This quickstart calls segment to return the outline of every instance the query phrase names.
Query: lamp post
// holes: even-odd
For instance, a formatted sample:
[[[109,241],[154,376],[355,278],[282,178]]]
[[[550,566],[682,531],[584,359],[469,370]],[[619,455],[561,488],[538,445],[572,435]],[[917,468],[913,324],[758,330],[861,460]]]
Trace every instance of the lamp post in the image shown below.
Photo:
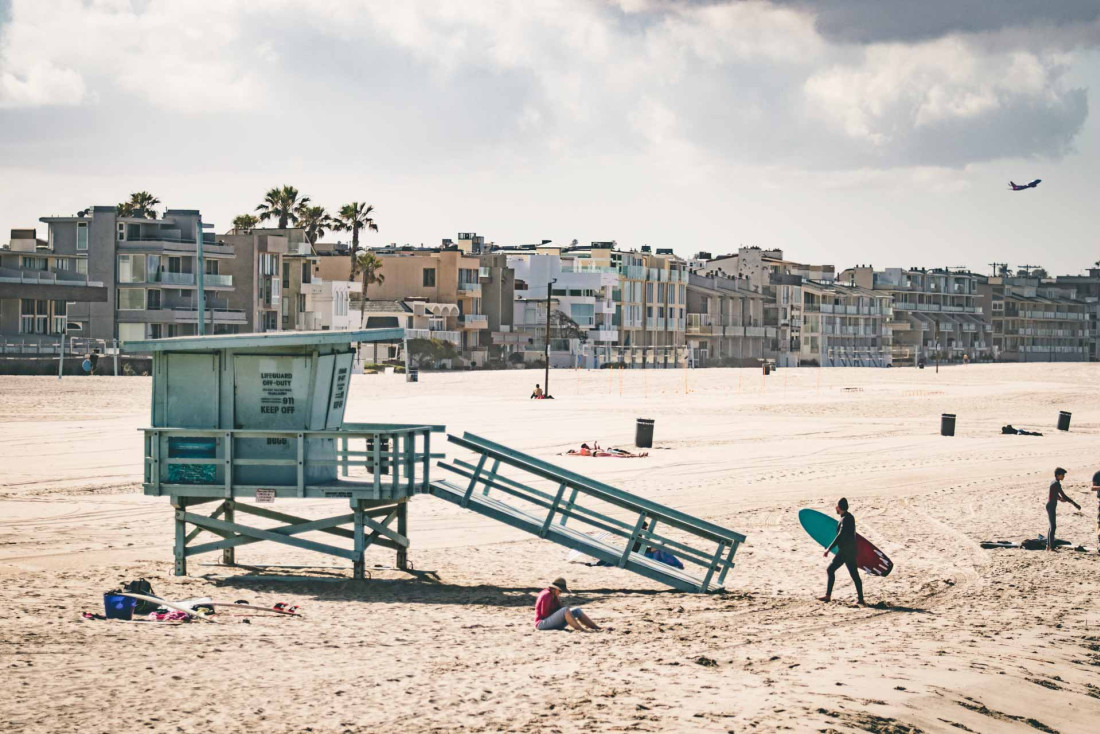
[[[550,320],[551,305],[552,285],[558,281],[555,279],[550,279],[547,284],[547,290],[546,305],[547,309],[546,322],[545,362],[544,387],[544,397],[550,398],[549,385],[550,340],[551,318]]]
[[[65,342],[69,329],[68,313],[70,305],[75,305],[75,302],[65,302],[65,312],[62,332],[60,342],[59,365],[58,376],[59,380],[62,379],[65,350]]]

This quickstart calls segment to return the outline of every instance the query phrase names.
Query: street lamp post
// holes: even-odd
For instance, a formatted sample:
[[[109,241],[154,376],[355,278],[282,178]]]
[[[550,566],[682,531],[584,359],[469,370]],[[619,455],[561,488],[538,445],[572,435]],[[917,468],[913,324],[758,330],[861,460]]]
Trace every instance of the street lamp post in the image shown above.
[[[59,363],[58,378],[62,380],[65,351],[65,342],[69,329],[69,307],[76,302],[65,302],[65,313],[61,335],[60,344]]]
[[[547,297],[546,305],[547,309],[546,324],[545,359],[544,388],[544,397],[550,398],[549,385],[550,340],[551,318],[550,320],[551,305],[552,285],[558,281],[555,279],[550,279],[547,284]]]

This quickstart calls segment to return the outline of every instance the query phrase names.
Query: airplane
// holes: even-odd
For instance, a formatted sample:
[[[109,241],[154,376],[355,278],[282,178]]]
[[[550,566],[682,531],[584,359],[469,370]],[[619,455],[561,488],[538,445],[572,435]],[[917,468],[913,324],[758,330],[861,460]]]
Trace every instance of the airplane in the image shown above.
[[[1010,186],[1012,191],[1020,191],[1028,189],[1035,188],[1041,183],[1041,179],[1036,179],[1029,183],[1021,185],[1018,185],[1010,181]]]

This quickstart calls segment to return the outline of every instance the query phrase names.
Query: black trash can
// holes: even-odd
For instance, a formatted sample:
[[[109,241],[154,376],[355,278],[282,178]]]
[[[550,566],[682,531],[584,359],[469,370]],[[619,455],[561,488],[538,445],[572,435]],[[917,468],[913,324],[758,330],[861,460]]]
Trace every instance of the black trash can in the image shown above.
[[[646,419],[638,418],[636,426],[635,446],[641,448],[651,448],[653,439],[654,423],[654,419]]]
[[[955,434],[956,414],[948,414],[946,413],[941,415],[941,436],[954,436]]]
[[[407,371],[406,380],[408,382],[418,382],[418,369],[412,368]]]
[[[1070,426],[1071,413],[1066,411],[1060,411],[1057,425],[1057,429],[1061,431],[1068,431]]]
[[[763,363],[763,376],[764,374],[766,376],[770,374],[770,369],[769,365],[767,362]]]

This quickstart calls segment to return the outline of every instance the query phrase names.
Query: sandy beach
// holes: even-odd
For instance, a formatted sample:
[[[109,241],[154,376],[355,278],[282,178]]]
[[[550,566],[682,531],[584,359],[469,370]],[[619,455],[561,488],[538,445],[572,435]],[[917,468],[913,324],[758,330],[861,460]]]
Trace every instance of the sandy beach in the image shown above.
[[[1038,363],[913,369],[783,369],[765,380],[758,370],[556,371],[550,377],[554,402],[526,399],[542,372],[425,373],[416,385],[388,375],[354,377],[346,420],[446,424],[449,433],[471,431],[748,535],[723,593],[702,595],[672,591],[623,570],[565,563],[566,550],[426,495],[411,501],[409,560],[438,581],[377,568],[367,582],[352,581],[350,564],[267,542],[238,549],[239,568],[220,567],[218,553],[193,558],[188,577],[172,576],[172,513],[166,498],[145,497],[141,489],[141,428],[149,422],[149,378],[0,378],[0,645],[3,680],[0,726],[11,732],[92,732],[659,731],[1090,732],[1100,718],[1100,555],[981,549],[979,540],[1019,540],[1046,532],[1044,502],[1055,465],[1069,469],[1065,489],[1085,510],[1059,509],[1059,537],[1095,547],[1097,499],[1087,486],[1100,465],[1100,365]],[[833,604],[821,604],[827,561],[796,520],[800,507],[830,512],[838,497],[847,496],[861,532],[889,554],[897,566],[888,578],[863,578],[869,607],[857,608],[851,582],[841,570]],[[81,611],[102,612],[102,592],[142,576],[164,597],[299,604],[302,618],[218,614],[219,623],[164,625],[82,620]],[[558,574],[570,581],[568,600],[613,629],[600,634],[538,633],[532,629],[534,596]],[[585,440],[631,448],[638,417],[655,419],[655,446],[645,460],[586,459],[560,455]],[[274,509],[321,518],[347,502],[278,500]],[[958,414],[957,436],[939,436],[939,416]],[[1042,437],[1000,435],[1005,423],[1045,433]],[[374,549],[367,565],[393,566],[393,552]],[[1059,410],[1073,411],[1071,431],[1054,430]],[[316,568],[258,572],[263,564],[312,565]]]

